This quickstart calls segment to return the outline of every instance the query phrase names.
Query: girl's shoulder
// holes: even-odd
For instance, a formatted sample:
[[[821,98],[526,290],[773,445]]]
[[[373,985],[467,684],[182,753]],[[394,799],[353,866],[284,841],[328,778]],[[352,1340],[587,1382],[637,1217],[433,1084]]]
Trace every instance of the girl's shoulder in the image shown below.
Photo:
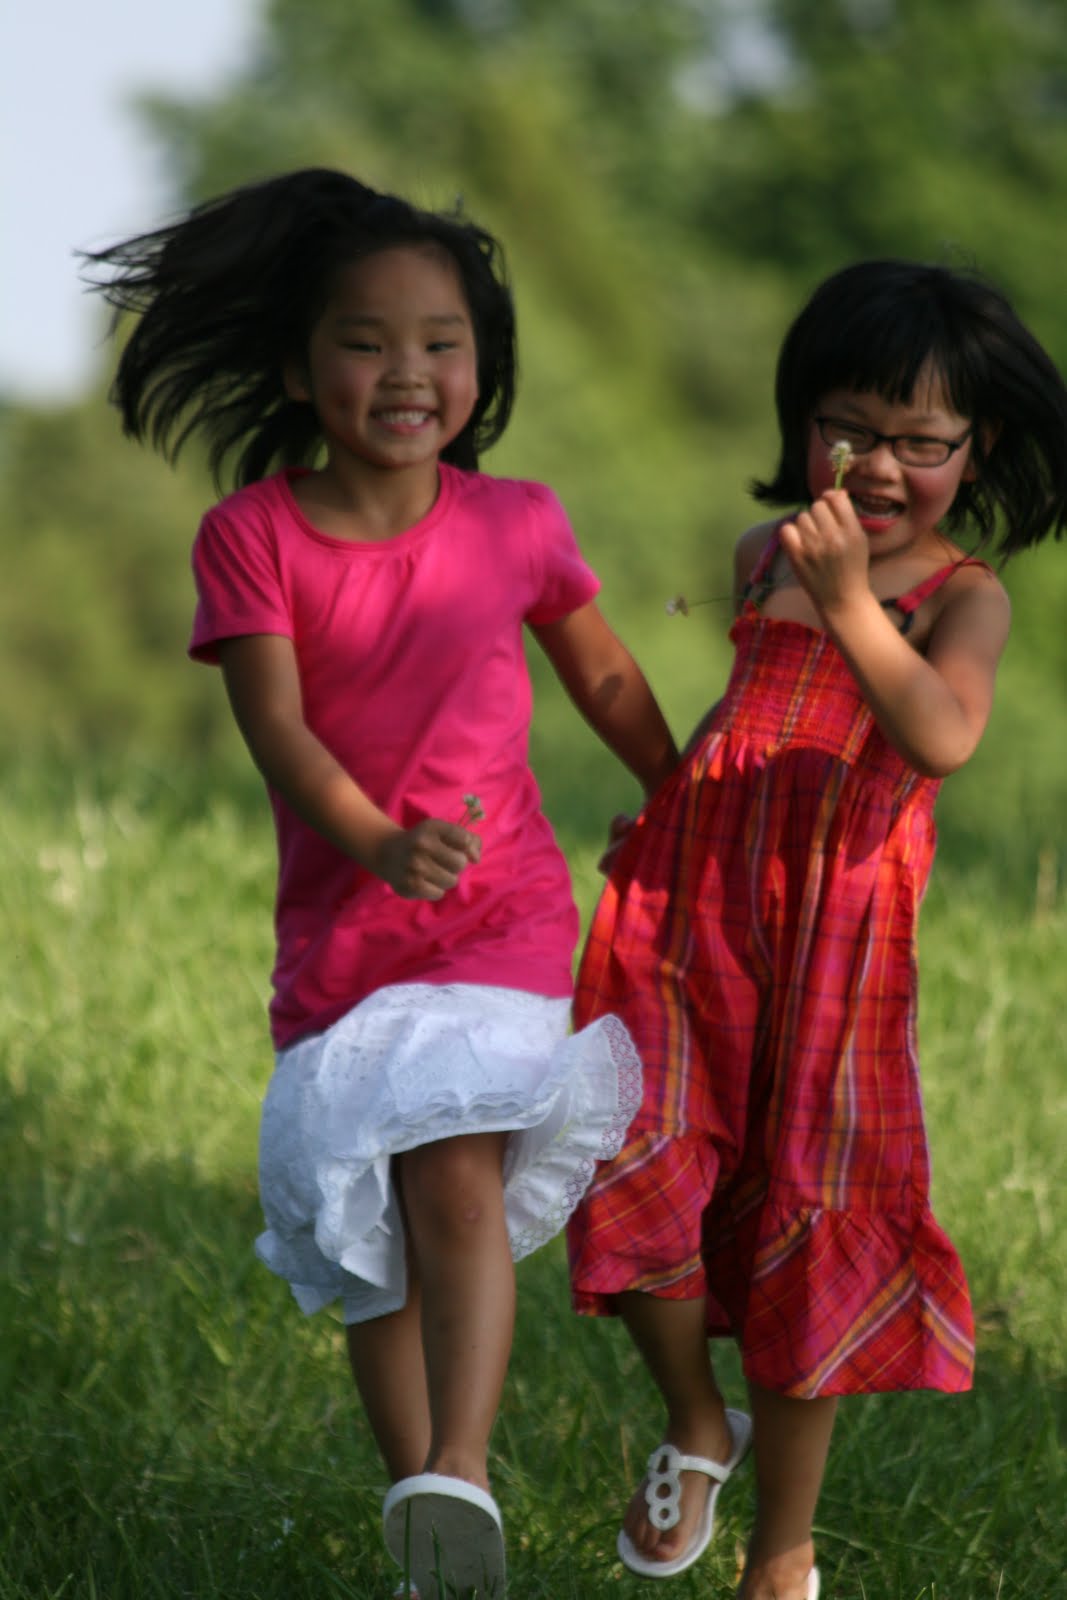
[[[493,475],[480,470],[467,470],[441,463],[441,473],[451,475],[459,498],[469,501],[498,503],[503,506],[509,504],[516,508],[555,511],[560,505],[559,497],[549,485],[539,481]]]
[[[556,559],[559,553],[576,544],[575,534],[567,512],[556,492],[547,484],[533,480],[493,476],[482,472],[452,469],[454,488],[452,499],[455,515],[473,529],[478,529],[491,540],[493,550],[500,553],[509,548],[518,561]]]
[[[947,618],[959,619],[973,616],[976,623],[1006,631],[1011,619],[1011,602],[1008,592],[1000,578],[990,565],[980,558],[960,551],[957,558],[934,574],[929,582],[934,590],[931,630]]]
[[[769,543],[775,536],[784,518],[780,516],[750,526],[740,535],[735,546],[735,558],[738,562],[747,561],[754,566]]]
[[[942,564],[947,575],[946,580],[958,585],[973,586],[980,588],[1006,591],[994,567],[979,554],[968,551],[947,541],[947,545]]]
[[[735,590],[739,595],[750,582],[764,554],[773,542],[783,518],[777,517],[749,527],[737,540],[734,553]]]
[[[293,515],[297,508],[289,486],[289,474],[284,470],[239,487],[226,494],[205,513],[205,522],[226,522],[233,526],[240,526],[247,523],[256,523],[266,515],[274,517]]]
[[[940,536],[938,547],[926,552],[925,568],[917,573],[913,592],[928,592],[937,597],[942,608],[970,596],[980,597],[988,604],[1009,606],[1008,593],[994,568],[978,554],[971,552]]]

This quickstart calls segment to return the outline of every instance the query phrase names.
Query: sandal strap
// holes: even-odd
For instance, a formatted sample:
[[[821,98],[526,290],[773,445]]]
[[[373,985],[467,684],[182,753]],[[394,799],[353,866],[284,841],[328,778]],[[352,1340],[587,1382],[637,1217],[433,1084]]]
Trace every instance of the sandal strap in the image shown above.
[[[699,1472],[721,1483],[725,1483],[730,1475],[730,1470],[724,1465],[709,1459],[695,1456],[683,1455],[679,1461],[680,1470],[685,1470]]]
[[[731,1474],[731,1469],[724,1464],[705,1458],[681,1453],[672,1445],[666,1443],[659,1446],[651,1455],[648,1462],[648,1471],[663,1475],[676,1474],[682,1471],[692,1471],[701,1473],[721,1483],[725,1483]]]

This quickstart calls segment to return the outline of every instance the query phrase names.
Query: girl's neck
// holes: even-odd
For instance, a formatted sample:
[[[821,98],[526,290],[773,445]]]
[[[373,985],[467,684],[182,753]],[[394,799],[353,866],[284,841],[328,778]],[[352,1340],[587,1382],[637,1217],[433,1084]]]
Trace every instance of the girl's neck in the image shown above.
[[[387,541],[415,525],[432,510],[439,492],[439,465],[436,460],[408,469],[378,468],[368,462],[340,463],[331,460],[323,468],[298,476],[291,483],[292,492],[305,516],[316,528],[332,537],[362,541]]]
[[[897,587],[909,587],[940,567],[966,559],[968,553],[938,528],[934,528],[905,547],[881,555],[876,546],[871,550],[869,568],[873,588],[882,577]]]

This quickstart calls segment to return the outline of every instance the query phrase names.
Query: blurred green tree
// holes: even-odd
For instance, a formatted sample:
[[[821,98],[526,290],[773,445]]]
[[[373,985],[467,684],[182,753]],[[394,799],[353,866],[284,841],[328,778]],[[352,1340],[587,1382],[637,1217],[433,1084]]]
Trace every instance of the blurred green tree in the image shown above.
[[[704,130],[703,180],[691,197],[690,215],[718,247],[751,259],[777,261],[810,282],[847,257],[888,253],[972,260],[1013,293],[1025,315],[1040,318],[1045,338],[1063,355],[1067,350],[1067,308],[1056,288],[1059,274],[1050,221],[1067,179],[1067,33],[1059,0],[834,0],[766,0],[758,7],[785,70],[772,87],[736,83],[727,107],[708,106]]]
[[[727,657],[725,604],[683,624],[664,619],[660,596],[725,593],[731,543],[754,513],[745,485],[773,465],[773,366],[784,326],[816,280],[851,257],[896,253],[975,262],[1005,287],[1062,366],[1067,366],[1067,321],[1054,228],[1067,172],[1067,40],[1055,0],[585,0],[266,0],[258,44],[244,70],[211,100],[144,100],[145,124],[165,159],[176,207],[287,167],[328,163],[437,207],[457,198],[504,239],[514,276],[520,323],[521,389],[514,423],[486,467],[552,481],[604,581],[603,605],[640,654],[682,732],[720,688]],[[58,741],[65,749],[195,751],[202,760],[237,748],[215,680],[180,664],[193,602],[187,553],[198,515],[214,492],[192,457],[177,474],[121,440],[100,388],[80,405],[49,414],[10,405],[0,418],[0,549],[20,581],[0,591],[0,712],[19,754]],[[974,770],[953,786],[967,838],[988,839],[1019,800],[1007,751],[1015,722],[1062,727],[1067,704],[1067,566],[1054,549],[1009,568],[1018,617],[998,718]],[[597,768],[587,735],[546,689],[539,712],[546,788],[558,811],[596,803]],[[1061,739],[1031,752],[1026,771],[1035,828],[1046,835],[1067,799],[1067,758]]]

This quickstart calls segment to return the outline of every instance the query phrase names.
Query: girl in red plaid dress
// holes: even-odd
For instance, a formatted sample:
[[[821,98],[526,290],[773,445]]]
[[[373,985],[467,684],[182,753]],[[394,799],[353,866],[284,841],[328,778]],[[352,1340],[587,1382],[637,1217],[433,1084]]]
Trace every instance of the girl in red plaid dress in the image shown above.
[[[739,1593],[746,1600],[814,1600],[819,1587],[811,1529],[839,1394],[898,1389],[967,1390],[972,1380],[973,1324],[962,1264],[931,1211],[916,1051],[915,920],[934,850],[933,806],[940,780],[970,758],[984,730],[1009,622],[1009,599],[993,572],[954,541],[967,525],[1004,558],[1067,525],[1067,391],[1052,363],[998,292],[971,276],[905,262],[875,261],[846,268],[819,288],[786,337],[776,378],[782,454],[776,477],[753,488],[762,501],[809,508],[748,530],[736,548],[735,664],[724,696],[702,721],[684,762],[621,839],[587,940],[575,1004],[579,1026],[610,1012],[624,1019],[644,1060],[645,1097],[621,1154],[600,1168],[568,1231],[576,1309],[622,1316],[665,1400],[666,1434],[628,1508],[617,1546],[627,1567],[664,1578],[691,1566],[710,1541],[716,1493],[754,1439],[758,1507]],[[741,1349],[753,1417],[725,1409],[709,1357],[707,1335],[733,1335]]]

